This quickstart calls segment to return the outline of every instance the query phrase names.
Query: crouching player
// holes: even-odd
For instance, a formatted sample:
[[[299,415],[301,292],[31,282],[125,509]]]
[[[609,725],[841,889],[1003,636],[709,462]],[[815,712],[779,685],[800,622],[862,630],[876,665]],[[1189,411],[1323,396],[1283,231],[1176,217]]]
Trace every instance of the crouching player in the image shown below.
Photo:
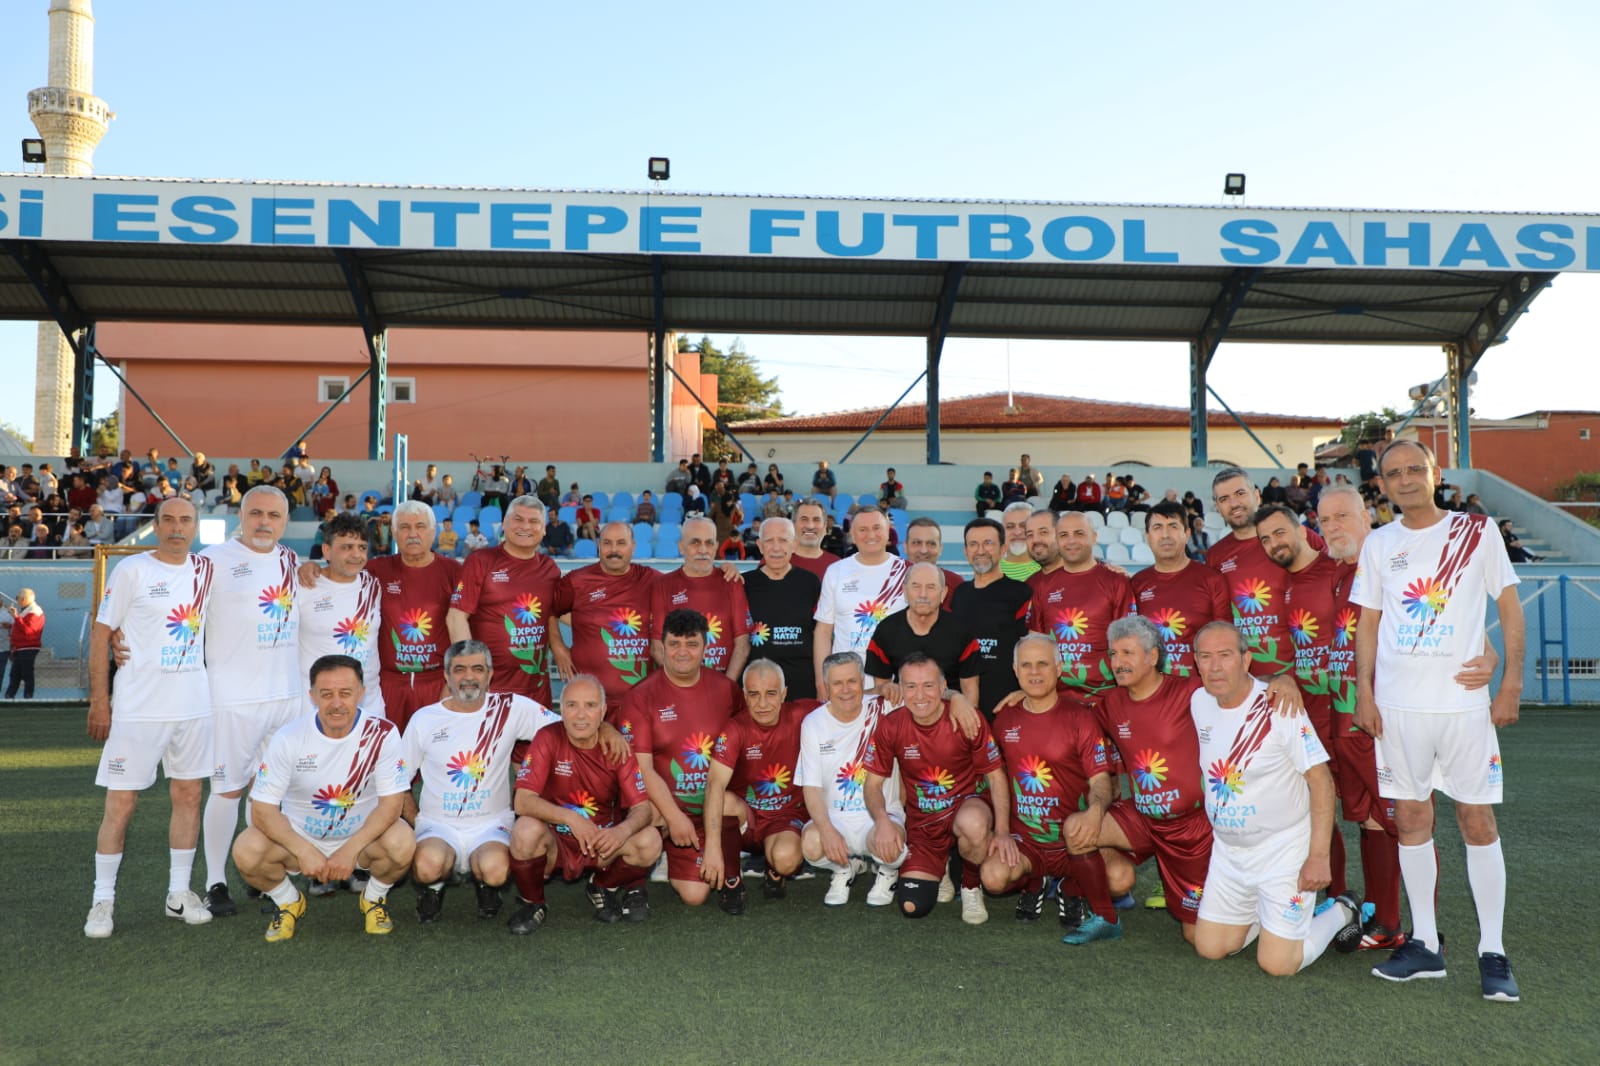
[[[1019,921],[1035,921],[1042,911],[1045,878],[1061,878],[1058,900],[1062,924],[1072,927],[1062,940],[1073,945],[1121,938],[1122,930],[1108,889],[1105,863],[1097,848],[1100,824],[1111,802],[1110,749],[1089,706],[1075,696],[1057,690],[1061,656],[1055,637],[1032,632],[1019,640],[1013,651],[1014,669],[1024,695],[1022,703],[1001,708],[991,728],[1010,777],[1016,859],[1008,863],[994,847],[982,867],[983,886],[995,894],[1021,888],[1016,916]],[[1069,914],[1070,899],[1087,900],[1089,914]]]
[[[527,751],[516,780],[514,805],[517,817],[511,833],[510,868],[523,904],[508,923],[510,932],[521,936],[535,932],[546,921],[545,880],[553,872],[571,881],[590,871],[586,889],[600,922],[643,921],[649,916],[645,880],[661,852],[661,836],[652,826],[655,813],[633,754],[613,762],[600,743],[607,703],[601,682],[590,674],[576,674],[567,682],[561,698],[561,728],[540,730]]]
[[[358,864],[372,874],[358,903],[368,934],[387,934],[394,928],[387,906],[387,891],[408,870],[415,846],[411,827],[400,818],[403,800],[409,793],[411,775],[398,730],[387,719],[358,710],[364,693],[361,663],[348,655],[321,656],[310,668],[310,695],[317,711],[288,723],[271,738],[251,792],[251,825],[238,836],[233,847],[233,859],[246,882],[269,896],[277,909],[264,938],[271,943],[292,938],[297,922],[306,912],[306,900],[287,875],[295,871],[322,882],[347,879]]]
[[[979,870],[992,851],[1009,866],[1020,861],[1009,827],[1010,808],[1004,767],[986,724],[971,739],[952,727],[943,671],[936,661],[920,652],[904,659],[898,677],[905,706],[881,720],[866,755],[865,803],[873,821],[872,848],[877,856],[896,855],[903,845],[908,850],[895,891],[896,902],[907,917],[923,917],[933,909],[953,840],[962,859],[961,893],[962,921],[973,925],[987,921]],[[904,829],[890,817],[882,788],[897,768],[906,791],[906,817]],[[985,781],[990,792],[986,799],[978,793]]]
[[[1239,952],[1259,934],[1258,965],[1274,977],[1294,974],[1318,958],[1341,930],[1359,937],[1359,904],[1345,895],[1314,917],[1317,891],[1329,885],[1335,791],[1326,750],[1307,716],[1285,717],[1272,712],[1265,683],[1250,677],[1248,640],[1229,622],[1212,622],[1201,628],[1194,641],[1195,663],[1204,687],[1191,697],[1191,711],[1198,736],[1200,764],[1205,778],[1205,807],[1215,837],[1195,928],[1194,947],[1203,958],[1218,959]]]

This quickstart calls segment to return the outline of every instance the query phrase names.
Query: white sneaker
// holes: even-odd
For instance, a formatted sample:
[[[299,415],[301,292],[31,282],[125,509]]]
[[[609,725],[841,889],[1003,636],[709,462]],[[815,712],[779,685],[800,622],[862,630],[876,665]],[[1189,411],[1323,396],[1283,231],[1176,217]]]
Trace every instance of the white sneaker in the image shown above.
[[[104,900],[93,903],[84,927],[84,934],[90,938],[107,938],[111,936],[114,928],[113,915],[114,901]]]
[[[853,866],[849,869],[834,871],[831,876],[829,885],[823,901],[826,906],[842,906],[848,903],[849,899],[851,883],[855,872]]]
[[[937,903],[947,903],[953,901],[956,897],[956,887],[947,873],[941,877],[938,890],[937,897]]]
[[[988,920],[988,914],[983,897],[983,891],[981,887],[960,889],[961,903],[961,918],[964,923],[972,925],[982,924]]]
[[[211,921],[213,916],[197,894],[191,890],[185,890],[181,892],[169,892],[166,897],[165,914],[169,917],[182,920],[189,925],[204,924]]]
[[[670,879],[668,873],[667,858],[664,852],[659,858],[657,862],[652,869],[648,879],[652,883],[668,883]]]
[[[873,907],[879,907],[891,904],[894,900],[894,888],[899,876],[899,869],[892,869],[879,865],[875,878],[866,898],[867,905]]]

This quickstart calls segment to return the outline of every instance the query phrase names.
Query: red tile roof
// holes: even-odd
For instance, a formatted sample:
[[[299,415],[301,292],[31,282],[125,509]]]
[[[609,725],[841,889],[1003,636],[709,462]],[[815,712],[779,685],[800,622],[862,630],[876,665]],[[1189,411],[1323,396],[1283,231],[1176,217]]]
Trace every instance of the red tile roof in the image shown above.
[[[1186,428],[1190,422],[1187,408],[1044,395],[1015,392],[1009,407],[1006,392],[944,399],[941,403],[940,424],[944,430],[971,429]],[[858,431],[867,429],[883,412],[882,406],[838,412],[736,423],[732,428],[741,433]],[[1306,417],[1240,411],[1240,417],[1252,427],[1327,429],[1341,429],[1345,421],[1338,418]],[[887,416],[879,430],[924,430],[927,422],[925,404],[903,404]],[[1235,424],[1226,412],[1212,410],[1208,416],[1208,426],[1225,427]]]

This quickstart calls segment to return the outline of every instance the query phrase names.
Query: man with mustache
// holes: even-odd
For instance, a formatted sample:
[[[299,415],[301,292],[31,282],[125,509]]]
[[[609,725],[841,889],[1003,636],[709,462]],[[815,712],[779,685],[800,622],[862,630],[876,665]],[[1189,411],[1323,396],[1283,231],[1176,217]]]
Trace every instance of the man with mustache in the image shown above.
[[[651,671],[650,639],[653,628],[653,591],[660,575],[653,568],[632,563],[635,547],[632,527],[624,522],[611,522],[601,527],[598,540],[599,560],[563,575],[563,597],[571,604],[570,619],[572,643],[569,651],[558,626],[551,629],[551,650],[562,676],[570,678],[579,672],[597,677],[604,688],[607,706],[618,707],[628,691]]]
[[[680,568],[657,578],[652,595],[652,654],[656,662],[664,665],[665,651],[663,628],[665,618],[675,610],[693,610],[707,620],[705,667],[737,680],[750,653],[750,611],[742,584],[729,579],[715,569],[716,525],[710,518],[686,519],[681,528],[680,547],[684,561]]]
[[[796,543],[792,558],[793,565],[812,573],[821,581],[830,565],[839,560],[839,556],[822,548],[823,537],[828,533],[828,517],[826,507],[816,499],[806,499],[796,506],[793,517]]]

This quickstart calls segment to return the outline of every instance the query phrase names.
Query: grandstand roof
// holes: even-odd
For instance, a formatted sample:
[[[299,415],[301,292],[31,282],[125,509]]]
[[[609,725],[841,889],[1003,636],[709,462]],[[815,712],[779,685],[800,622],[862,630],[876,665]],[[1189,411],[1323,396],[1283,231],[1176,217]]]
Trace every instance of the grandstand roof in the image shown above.
[[[1107,401],[1027,393],[995,393],[942,399],[940,407],[940,423],[946,430],[1149,428],[1189,429],[1189,413],[1187,408]],[[821,414],[737,423],[731,428],[745,435],[769,432],[812,433],[866,430],[883,412],[882,406]],[[1238,414],[1255,428],[1337,428],[1343,426],[1343,419],[1242,412]],[[923,431],[928,423],[925,404],[903,404],[892,411],[879,427],[879,431],[892,430]],[[1231,416],[1219,411],[1208,413],[1208,423],[1219,428],[1236,424]]]

